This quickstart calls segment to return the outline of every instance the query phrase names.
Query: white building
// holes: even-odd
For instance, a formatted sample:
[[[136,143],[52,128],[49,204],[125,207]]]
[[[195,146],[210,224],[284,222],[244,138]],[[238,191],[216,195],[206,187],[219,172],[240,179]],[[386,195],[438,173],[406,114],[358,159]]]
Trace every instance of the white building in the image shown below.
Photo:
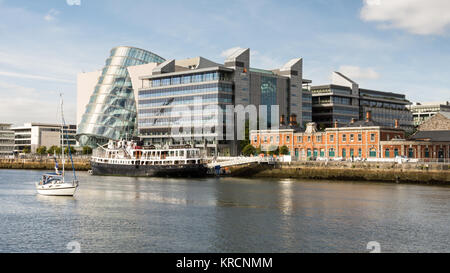
[[[48,148],[52,146],[60,146],[63,139],[66,146],[69,143],[74,146],[76,146],[75,133],[76,135],[76,125],[68,125],[64,127],[64,136],[61,132],[61,125],[57,124],[28,123],[27,123],[23,125],[25,126],[11,128],[14,132],[14,137],[15,141],[14,146],[14,152],[18,153],[23,152],[24,149],[27,148],[34,154],[39,147],[44,146]]]
[[[0,157],[13,155],[14,147],[14,132],[11,128],[11,124],[8,124],[0,123]]]
[[[413,105],[409,106],[409,108],[412,113],[414,121],[414,125],[417,126],[421,125],[423,123],[440,112],[450,112],[450,101],[445,101],[447,102],[424,103],[414,103]]]

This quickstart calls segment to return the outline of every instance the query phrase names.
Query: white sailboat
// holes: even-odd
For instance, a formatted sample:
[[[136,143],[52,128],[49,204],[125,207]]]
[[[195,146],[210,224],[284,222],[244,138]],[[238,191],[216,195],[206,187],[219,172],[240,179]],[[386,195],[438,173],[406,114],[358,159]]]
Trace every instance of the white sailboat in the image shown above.
[[[68,140],[67,134],[67,130],[64,132],[65,121],[63,111],[63,105],[62,94],[61,97],[61,104],[62,126],[63,141],[61,141],[62,159],[62,172],[59,172],[58,168],[58,164],[55,156],[55,173],[51,173],[43,174],[41,180],[36,183],[36,188],[38,193],[42,195],[51,196],[73,196],[78,188],[78,182],[75,171],[69,141],[68,144],[68,150],[70,158],[72,165],[73,173],[73,177],[72,181],[66,181],[65,177],[65,173],[64,142],[64,136]]]

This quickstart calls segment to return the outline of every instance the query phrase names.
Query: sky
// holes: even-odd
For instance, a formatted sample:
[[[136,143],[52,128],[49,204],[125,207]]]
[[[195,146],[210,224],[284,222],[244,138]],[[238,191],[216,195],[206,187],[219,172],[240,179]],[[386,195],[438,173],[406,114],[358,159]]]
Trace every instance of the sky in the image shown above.
[[[0,121],[20,125],[26,122],[59,122],[58,110],[59,94],[63,92],[66,120],[71,123],[76,123],[76,78],[78,73],[102,69],[111,48],[121,45],[135,46],[151,51],[167,59],[177,59],[201,56],[222,64],[227,54],[235,48],[251,48],[251,67],[275,70],[293,58],[304,58],[304,78],[311,79],[314,85],[329,84],[332,71],[340,71],[359,83],[362,88],[403,93],[413,102],[427,102],[450,101],[450,0],[285,0],[281,1],[259,0],[178,0],[39,0],[0,0]]]

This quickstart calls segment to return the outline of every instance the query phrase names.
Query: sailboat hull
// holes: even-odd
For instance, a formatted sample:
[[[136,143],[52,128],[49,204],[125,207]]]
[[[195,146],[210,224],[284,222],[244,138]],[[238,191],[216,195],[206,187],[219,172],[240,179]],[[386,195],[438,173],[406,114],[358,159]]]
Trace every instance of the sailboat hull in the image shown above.
[[[77,185],[73,186],[72,184],[56,184],[58,185],[42,186],[37,185],[37,191],[40,195],[49,196],[74,196],[75,193],[77,189]]]

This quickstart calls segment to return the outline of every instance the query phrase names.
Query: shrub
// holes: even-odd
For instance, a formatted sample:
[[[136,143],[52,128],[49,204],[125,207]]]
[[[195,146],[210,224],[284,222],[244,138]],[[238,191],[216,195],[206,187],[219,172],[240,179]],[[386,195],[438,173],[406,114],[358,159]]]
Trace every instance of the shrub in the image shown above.
[[[281,155],[287,155],[289,154],[289,150],[287,146],[283,146],[279,149],[281,150],[279,151]]]
[[[242,154],[245,156],[248,156],[252,155],[256,153],[256,151],[255,147],[254,147],[250,144],[246,145],[242,150]]]
[[[47,149],[46,146],[39,146],[41,147],[37,148],[36,153],[40,155],[45,155],[47,153]]]
[[[88,155],[92,154],[92,148],[88,146],[83,146],[82,150],[82,154],[84,155]]]

